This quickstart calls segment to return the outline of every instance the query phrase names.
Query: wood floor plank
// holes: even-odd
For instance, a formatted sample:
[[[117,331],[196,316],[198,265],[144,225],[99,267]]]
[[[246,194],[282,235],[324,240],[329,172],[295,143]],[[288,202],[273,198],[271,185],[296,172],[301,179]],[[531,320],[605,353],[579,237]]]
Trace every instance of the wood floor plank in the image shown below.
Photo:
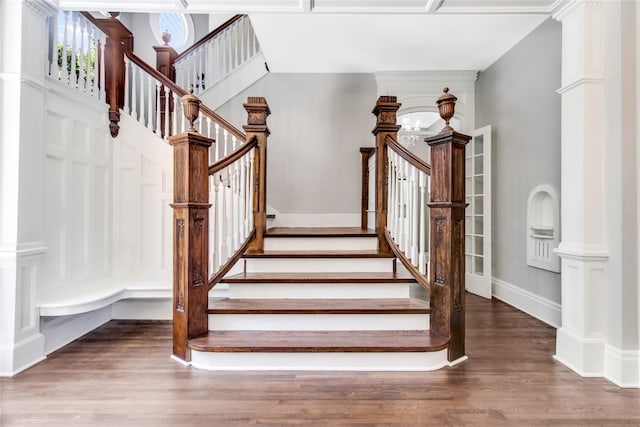
[[[555,351],[555,329],[498,300],[486,300],[467,293],[466,300],[467,334],[466,347],[469,360],[457,366],[432,372],[263,372],[211,372],[185,367],[170,360],[172,344],[172,326],[170,321],[113,320],[49,356],[45,361],[11,378],[0,378],[0,426],[112,426],[155,427],[194,425],[213,426],[359,426],[387,425],[412,427],[426,425],[449,426],[598,425],[611,426],[640,426],[640,389],[622,389],[602,378],[583,378],[553,359]]]
[[[276,272],[272,273],[242,273],[226,277],[220,282],[227,283],[415,283],[415,279],[409,273],[375,272],[345,272],[341,273],[335,272],[324,273],[294,272]]]
[[[377,236],[374,229],[363,229],[359,227],[273,227],[266,230],[266,237],[349,237],[373,237]]]
[[[247,299],[213,298],[208,314],[430,314],[429,302],[413,298],[397,299]]]
[[[437,351],[446,348],[448,340],[430,331],[300,331],[210,331],[206,336],[189,340],[189,347],[194,350],[210,352],[418,352]]]

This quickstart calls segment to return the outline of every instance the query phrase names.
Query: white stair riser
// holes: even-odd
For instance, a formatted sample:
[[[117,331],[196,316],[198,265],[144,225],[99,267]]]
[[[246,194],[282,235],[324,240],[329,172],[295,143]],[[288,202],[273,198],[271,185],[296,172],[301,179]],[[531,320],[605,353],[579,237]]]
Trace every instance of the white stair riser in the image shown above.
[[[266,237],[264,244],[264,250],[293,250],[297,251],[314,250],[377,250],[377,238],[373,237],[312,237],[308,238],[296,237],[280,237],[276,238],[272,237]]]
[[[247,260],[246,272],[250,273],[257,272],[263,273],[284,272],[389,272],[393,271],[393,260],[389,258],[333,258],[329,259],[321,258],[288,259],[289,258],[263,259],[251,258]]]
[[[429,371],[439,369],[449,365],[447,358],[447,349],[435,352],[413,352],[355,353],[266,353],[262,352],[248,353],[227,353],[203,352],[192,350],[191,355],[191,365],[199,369],[214,370],[326,370],[355,371]]]
[[[425,314],[209,314],[209,330],[278,330],[282,331],[291,330],[297,331],[338,330],[348,331],[353,330],[429,330],[429,315]]]
[[[351,284],[347,283],[272,283],[234,283],[229,285],[229,298],[235,298],[256,299],[267,298],[280,299],[284,298],[293,299],[337,299],[341,298],[348,299],[397,298],[410,298],[410,283],[374,283],[370,284],[364,283]]]

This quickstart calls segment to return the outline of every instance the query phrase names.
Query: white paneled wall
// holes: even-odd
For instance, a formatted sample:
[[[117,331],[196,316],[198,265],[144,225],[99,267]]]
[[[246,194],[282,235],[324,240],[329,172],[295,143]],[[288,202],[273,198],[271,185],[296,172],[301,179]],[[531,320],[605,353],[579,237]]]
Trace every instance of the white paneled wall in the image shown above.
[[[114,273],[118,276],[150,276],[170,285],[172,266],[172,209],[170,205],[173,195],[173,166],[172,147],[160,138],[150,133],[146,128],[130,117],[122,115],[121,131],[115,146],[114,170],[115,176],[115,192],[114,199],[116,215],[114,223]]]
[[[44,261],[44,270],[41,293],[43,298],[72,283],[106,277],[111,273],[111,243],[113,206],[112,201],[112,160],[113,144],[105,123],[106,107],[91,100],[85,103],[81,100],[68,98],[61,92],[52,91],[47,96],[46,105],[44,155],[44,212],[45,246],[49,248]]]

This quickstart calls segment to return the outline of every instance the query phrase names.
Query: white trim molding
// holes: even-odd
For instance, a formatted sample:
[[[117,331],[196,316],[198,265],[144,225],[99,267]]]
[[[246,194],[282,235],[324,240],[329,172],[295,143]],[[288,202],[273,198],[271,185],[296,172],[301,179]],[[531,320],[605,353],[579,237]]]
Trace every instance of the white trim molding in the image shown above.
[[[492,280],[492,296],[542,321],[547,324],[556,328],[560,328],[562,321],[562,308],[560,304],[530,292],[494,277]]]
[[[640,388],[640,350],[636,349],[632,350],[623,350],[606,343],[604,355],[604,377],[620,387],[627,388]]]

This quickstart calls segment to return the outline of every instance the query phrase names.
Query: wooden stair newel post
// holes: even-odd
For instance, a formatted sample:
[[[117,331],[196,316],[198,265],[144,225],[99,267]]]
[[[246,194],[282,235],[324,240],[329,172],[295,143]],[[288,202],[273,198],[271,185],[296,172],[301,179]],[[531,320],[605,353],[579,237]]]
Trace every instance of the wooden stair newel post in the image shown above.
[[[171,39],[170,33],[163,32],[162,37],[166,44],[162,46],[154,46],[154,50],[156,51],[156,69],[168,78],[173,82],[176,80],[175,71],[173,64],[178,55],[178,54],[168,43]],[[166,110],[167,96],[167,91],[163,85],[160,91],[158,106],[160,110],[161,130],[162,137],[164,137],[165,129],[172,129],[172,123],[167,127],[166,121],[171,119],[171,114],[167,114]],[[173,96],[169,96],[169,113],[173,112]]]
[[[254,252],[261,252],[264,248],[264,236],[266,232],[266,205],[267,173],[266,169],[267,165],[267,139],[270,134],[270,130],[267,126],[267,118],[271,113],[265,97],[249,97],[246,103],[243,105],[248,114],[247,123],[243,128],[246,133],[246,140],[249,141],[255,136],[257,139],[257,146],[256,155],[254,159],[254,195],[253,206],[254,224],[256,232],[255,236],[249,244],[248,250]]]
[[[208,184],[209,148],[214,141],[197,133],[193,126],[193,121],[198,117],[200,101],[190,93],[182,98],[184,113],[189,123],[189,127],[185,133],[169,137],[169,142],[174,148],[174,202],[172,206],[174,211],[173,320],[173,356],[186,362],[190,360],[190,352],[187,344],[189,339],[208,333],[208,285],[209,275],[208,268],[209,188]]]
[[[378,251],[386,253],[391,253],[391,249],[386,239],[385,230],[387,225],[388,185],[388,153],[385,141],[386,137],[390,136],[397,141],[397,133],[401,126],[397,124],[397,112],[401,104],[397,102],[397,97],[393,96],[380,96],[377,101],[372,113],[376,116],[376,125],[372,132],[375,136],[376,140],[376,199],[375,203],[376,209],[376,224],[375,228],[378,241]]]
[[[369,184],[370,180],[369,171],[369,159],[375,151],[375,147],[360,147],[361,159],[362,176],[361,183],[362,186],[361,191],[361,229],[368,229],[368,220],[369,198]]]
[[[114,139],[119,132],[120,109],[124,107],[125,92],[126,88],[125,73],[125,53],[133,51],[133,37],[131,32],[117,19],[118,13],[111,12],[111,18],[99,20],[106,32],[105,51],[105,79],[106,101],[109,106],[108,116],[110,122],[109,126],[111,135]]]
[[[465,260],[464,255],[465,219],[465,147],[471,137],[454,131],[449,125],[449,121],[454,114],[456,97],[448,93],[448,88],[444,88],[444,94],[437,101],[441,116],[447,124],[438,135],[424,139],[431,148],[431,178],[430,217],[431,240],[430,247],[430,304],[432,309],[431,328],[434,332],[449,338],[448,358],[450,362],[465,357]]]

